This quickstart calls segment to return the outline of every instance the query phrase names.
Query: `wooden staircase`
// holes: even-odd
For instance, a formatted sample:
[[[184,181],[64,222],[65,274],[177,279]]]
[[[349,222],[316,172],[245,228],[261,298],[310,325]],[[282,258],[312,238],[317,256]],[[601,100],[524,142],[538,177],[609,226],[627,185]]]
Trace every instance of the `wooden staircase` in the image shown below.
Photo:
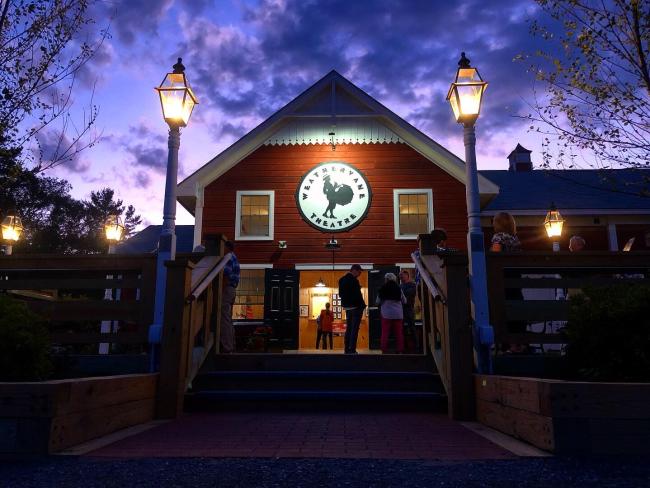
[[[380,355],[357,355],[241,354],[217,356],[208,361],[194,380],[185,397],[185,411],[240,410],[284,410],[311,411],[315,410],[414,411],[444,411],[446,407],[446,396],[431,357],[411,355],[384,356]]]

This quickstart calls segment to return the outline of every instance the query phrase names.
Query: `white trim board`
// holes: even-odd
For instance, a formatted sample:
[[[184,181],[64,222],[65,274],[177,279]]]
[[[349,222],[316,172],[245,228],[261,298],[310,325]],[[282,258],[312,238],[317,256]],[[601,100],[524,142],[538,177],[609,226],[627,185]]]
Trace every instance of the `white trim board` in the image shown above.
[[[272,269],[274,264],[270,263],[257,264],[245,263],[240,263],[240,269]]]
[[[351,266],[356,263],[351,263],[335,264],[333,267],[332,264],[325,264],[317,263],[311,264],[295,264],[294,269],[299,270],[303,270],[307,271],[312,270],[325,270],[323,271],[332,270],[350,270]],[[370,270],[374,269],[374,265],[371,263],[359,263],[363,270]]]

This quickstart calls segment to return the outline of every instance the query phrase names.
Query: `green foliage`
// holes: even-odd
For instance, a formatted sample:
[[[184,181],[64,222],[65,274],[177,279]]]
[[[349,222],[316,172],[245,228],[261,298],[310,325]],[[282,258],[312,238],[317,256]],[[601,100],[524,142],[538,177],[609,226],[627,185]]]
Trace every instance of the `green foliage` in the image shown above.
[[[125,233],[127,237],[132,234],[141,221],[133,206],[126,207],[121,200],[114,200],[114,190],[107,188],[92,192],[88,200],[77,200],[70,195],[71,185],[65,180],[47,176],[25,168],[17,157],[19,150],[0,150],[0,219],[7,210],[16,209],[23,222],[25,229],[24,237],[14,247],[16,253],[99,253],[106,252],[107,244],[103,234],[103,225],[110,214],[121,215],[125,223]]]
[[[544,135],[544,165],[558,164],[573,167],[582,156],[591,167],[612,167],[621,166],[647,168],[650,164],[650,2],[639,0],[615,0],[608,2],[593,0],[535,0],[547,15],[548,21],[534,22],[530,32],[545,42],[545,47],[537,52],[529,69],[544,86],[545,93],[533,103],[533,113],[528,116],[532,130]],[[644,196],[650,196],[650,181],[646,181]]]
[[[47,330],[37,316],[28,310],[25,304],[6,295],[0,295],[0,381],[31,381],[47,379],[52,370],[49,354],[50,343]]]
[[[581,377],[588,379],[608,381],[650,381],[650,287],[631,284],[614,285],[616,286],[584,289],[583,293],[570,297],[569,318],[565,332],[568,338],[567,357],[572,371]]]

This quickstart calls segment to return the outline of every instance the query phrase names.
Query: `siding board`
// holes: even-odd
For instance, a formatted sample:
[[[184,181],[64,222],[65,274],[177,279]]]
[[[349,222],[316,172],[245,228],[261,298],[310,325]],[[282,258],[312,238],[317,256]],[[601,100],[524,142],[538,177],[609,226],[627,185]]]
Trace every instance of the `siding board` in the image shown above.
[[[416,240],[395,240],[393,218],[393,189],[408,188],[431,188],[433,192],[434,224],[448,231],[450,247],[465,249],[467,228],[464,185],[402,142],[377,145],[338,145],[334,153],[329,145],[274,146],[261,147],[205,188],[203,218],[203,235],[221,233],[230,237],[234,236],[236,190],[275,190],[275,241],[241,241],[237,243],[237,254],[242,263],[272,263],[277,267],[291,267],[297,263],[330,263],[333,255],[323,247],[330,235],[318,231],[302,220],[295,204],[294,194],[301,177],[316,164],[327,161],[342,161],[352,165],[364,173],[373,191],[372,205],[365,220],[351,231],[335,234],[342,248],[335,253],[336,262],[371,262],[377,264],[391,264],[409,261],[411,252],[416,248]],[[278,249],[277,240],[286,240],[289,246],[283,250]]]

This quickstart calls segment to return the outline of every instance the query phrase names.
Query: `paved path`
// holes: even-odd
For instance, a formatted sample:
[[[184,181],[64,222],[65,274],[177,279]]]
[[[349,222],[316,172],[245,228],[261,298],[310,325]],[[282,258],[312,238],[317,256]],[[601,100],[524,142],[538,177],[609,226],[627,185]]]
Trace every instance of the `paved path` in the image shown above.
[[[73,488],[189,487],[194,488],[212,487],[235,488],[317,488],[322,487],[345,488],[473,488],[477,487],[504,488],[647,488],[650,484],[650,465],[647,460],[634,461],[627,458],[582,459],[578,460],[551,458],[527,458],[465,462],[446,462],[402,460],[336,459],[183,458],[124,459],[56,456],[25,461],[0,462],[0,488],[58,487]]]
[[[517,456],[471,431],[457,422],[449,420],[446,415],[425,413],[275,413],[271,412],[243,413],[193,413],[91,452],[87,456],[109,458],[180,457],[239,458],[310,458],[462,460],[512,459]]]

